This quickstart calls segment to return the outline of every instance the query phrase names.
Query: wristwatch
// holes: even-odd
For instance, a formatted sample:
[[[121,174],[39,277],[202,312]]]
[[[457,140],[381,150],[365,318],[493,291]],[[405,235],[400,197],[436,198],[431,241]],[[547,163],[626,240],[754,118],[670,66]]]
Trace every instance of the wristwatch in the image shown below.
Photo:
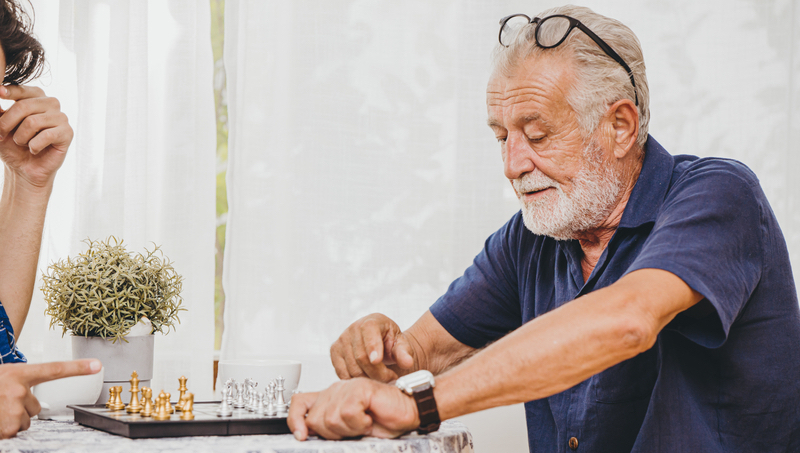
[[[411,396],[415,399],[417,405],[420,422],[420,427],[416,430],[420,434],[427,434],[438,430],[440,423],[440,419],[433,393],[435,382],[433,374],[426,370],[422,370],[400,377],[395,384],[400,390]]]

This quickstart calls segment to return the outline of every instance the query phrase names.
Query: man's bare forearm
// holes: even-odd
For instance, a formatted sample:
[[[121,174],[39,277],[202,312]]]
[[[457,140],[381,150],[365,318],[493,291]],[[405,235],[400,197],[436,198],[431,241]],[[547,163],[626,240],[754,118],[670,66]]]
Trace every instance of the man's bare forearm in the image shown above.
[[[698,302],[702,297],[675,276],[664,271],[646,269],[632,273],[617,284],[584,296],[529,322],[438,378],[434,392],[441,417],[445,419],[490,408],[543,398],[565,390],[612,366],[649,349],[654,343],[658,333],[674,316]]]
[[[31,185],[5,167],[2,195],[0,197],[0,299],[5,309],[17,337],[19,337],[29,310],[34,287],[46,209],[52,188],[52,182],[42,187]]]
[[[396,367],[392,367],[400,375],[423,369],[431,371],[435,376],[454,366],[476,352],[477,350],[461,343],[446,331],[433,316],[430,311],[426,311],[410,328],[403,332],[414,350],[415,365],[413,370],[401,370]]]

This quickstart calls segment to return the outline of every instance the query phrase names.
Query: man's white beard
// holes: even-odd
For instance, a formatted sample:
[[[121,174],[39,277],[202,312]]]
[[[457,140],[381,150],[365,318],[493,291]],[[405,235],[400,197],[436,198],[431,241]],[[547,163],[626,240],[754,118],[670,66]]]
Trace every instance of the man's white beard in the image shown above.
[[[548,177],[537,169],[512,182],[521,201],[524,224],[534,234],[548,236],[558,240],[576,239],[579,233],[598,227],[610,214],[618,202],[618,198],[623,188],[623,183],[608,163],[603,161],[602,155],[603,151],[597,143],[593,141],[583,149],[583,166],[573,180],[572,190],[569,194],[565,193],[559,183]],[[552,186],[555,190],[541,196],[535,201],[524,201],[523,197],[526,192],[545,189]]]

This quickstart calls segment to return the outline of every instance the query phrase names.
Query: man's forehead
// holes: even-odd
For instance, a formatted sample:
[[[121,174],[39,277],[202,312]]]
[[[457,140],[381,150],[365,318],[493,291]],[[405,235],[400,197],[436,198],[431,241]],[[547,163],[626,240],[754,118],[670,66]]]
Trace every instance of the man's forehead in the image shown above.
[[[572,67],[561,58],[547,56],[529,57],[508,74],[495,73],[491,77],[487,86],[487,106],[490,111],[494,108],[514,107],[515,105],[536,104],[562,105],[566,106],[566,95],[572,84]]]

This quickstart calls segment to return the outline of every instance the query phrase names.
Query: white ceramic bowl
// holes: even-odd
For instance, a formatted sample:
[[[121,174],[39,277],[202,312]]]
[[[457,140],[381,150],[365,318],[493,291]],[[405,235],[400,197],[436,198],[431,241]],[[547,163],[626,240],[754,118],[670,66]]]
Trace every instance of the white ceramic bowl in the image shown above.
[[[218,375],[217,390],[221,389],[226,381],[231,378],[243,383],[246,378],[250,378],[258,383],[257,391],[263,391],[268,383],[280,376],[284,378],[284,398],[288,402],[292,396],[292,392],[297,389],[301,371],[301,362],[292,360],[221,360],[218,365]]]
[[[94,404],[100,395],[103,384],[104,367],[96,374],[69,377],[41,383],[33,387],[32,392],[40,403],[42,408],[39,414],[39,419],[50,419],[69,418],[73,417],[73,411],[65,406],[69,405]]]

